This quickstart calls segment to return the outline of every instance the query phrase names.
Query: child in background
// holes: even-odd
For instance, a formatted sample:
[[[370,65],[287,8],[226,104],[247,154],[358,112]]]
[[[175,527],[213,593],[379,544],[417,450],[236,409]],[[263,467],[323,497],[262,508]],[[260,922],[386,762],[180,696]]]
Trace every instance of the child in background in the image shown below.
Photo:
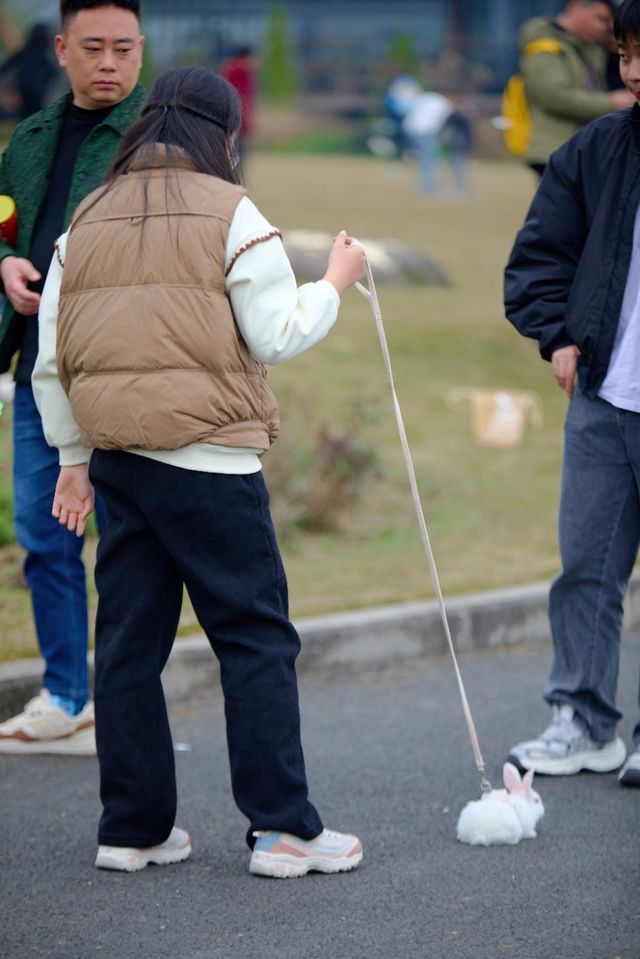
[[[108,184],[87,198],[59,243],[44,290],[40,316],[40,350],[33,383],[48,442],[59,448],[61,468],[52,512],[62,524],[81,535],[93,504],[93,486],[105,497],[108,520],[99,545],[96,570],[99,604],[96,625],[95,684],[96,733],[103,805],[96,866],[127,871],[187,859],[192,848],[188,834],[175,826],[176,792],[173,748],[160,677],[175,638],[184,584],[221,667],[234,800],[249,821],[250,871],[275,878],[349,870],[362,860],[359,838],[328,831],[308,798],[300,731],[295,662],[300,643],[289,618],[286,580],[271,521],[259,457],[277,436],[279,414],[262,365],[285,362],[322,340],[336,320],[340,294],[364,274],[365,252],[343,232],[337,235],[324,279],[298,288],[278,233],[261,215],[236,180],[235,145],[241,121],[238,93],[221,77],[202,67],[169,71],[156,80],[142,114],[125,135]]]

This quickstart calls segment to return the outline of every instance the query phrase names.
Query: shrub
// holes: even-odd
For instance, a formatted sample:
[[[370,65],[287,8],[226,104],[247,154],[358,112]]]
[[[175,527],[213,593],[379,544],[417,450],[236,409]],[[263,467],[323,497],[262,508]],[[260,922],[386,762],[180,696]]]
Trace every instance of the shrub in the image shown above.
[[[281,5],[270,9],[268,18],[267,39],[263,67],[263,82],[265,95],[270,101],[278,103],[285,103],[294,99],[296,92],[296,80],[292,54],[289,41],[289,21],[287,9]]]
[[[345,528],[350,514],[361,496],[370,475],[377,462],[377,458],[372,446],[352,429],[334,431],[324,422],[319,428],[316,435],[314,463],[310,475],[305,507],[298,520],[300,526],[313,531],[331,533],[342,532]]]
[[[377,419],[377,407],[360,400],[352,401],[345,423],[333,425],[321,421],[316,427],[311,444],[309,440],[309,423],[312,419],[308,408],[298,400],[294,403],[287,402],[286,393],[283,405],[285,428],[273,456],[266,458],[265,471],[271,492],[273,517],[280,534],[286,536],[300,529],[321,533],[338,533],[346,529],[368,483],[379,475],[378,457],[374,445],[365,435],[366,424]]]

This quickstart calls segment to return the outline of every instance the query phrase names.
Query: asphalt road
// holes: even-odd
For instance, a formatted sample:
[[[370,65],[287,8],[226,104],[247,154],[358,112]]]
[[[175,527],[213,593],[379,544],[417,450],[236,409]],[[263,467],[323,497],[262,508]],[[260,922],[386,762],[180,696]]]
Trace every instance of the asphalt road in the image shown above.
[[[4,959],[134,959],[290,959],[334,956],[349,959],[631,959],[640,958],[640,790],[622,789],[613,775],[536,780],[547,810],[537,838],[514,847],[470,848],[455,841],[456,818],[464,802],[478,795],[478,783],[449,661],[437,659],[409,669],[331,680],[307,677],[301,684],[304,740],[312,796],[329,828],[359,832],[366,848],[364,865],[353,873],[282,881],[249,876],[244,822],[231,800],[220,694],[172,707],[175,742],[191,746],[177,755],[180,801],[178,822],[191,831],[195,851],[189,862],[128,875],[93,869],[97,815],[97,767],[92,759],[3,757],[0,761],[0,956]],[[510,744],[541,731],[549,715],[538,695],[548,668],[547,650],[468,654],[461,662],[490,775],[496,780]],[[625,642],[619,698],[626,715],[620,730],[628,742],[636,718],[640,640]]]

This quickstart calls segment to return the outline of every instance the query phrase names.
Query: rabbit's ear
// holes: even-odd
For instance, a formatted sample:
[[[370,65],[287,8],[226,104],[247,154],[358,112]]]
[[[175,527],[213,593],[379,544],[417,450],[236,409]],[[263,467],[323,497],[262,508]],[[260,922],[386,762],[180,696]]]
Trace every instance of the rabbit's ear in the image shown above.
[[[532,786],[534,775],[534,770],[530,769],[523,778],[523,791],[527,794],[532,790]]]
[[[512,763],[508,762],[504,764],[503,771],[503,781],[505,786],[510,792],[517,793],[521,793],[523,790],[523,786],[519,771]]]

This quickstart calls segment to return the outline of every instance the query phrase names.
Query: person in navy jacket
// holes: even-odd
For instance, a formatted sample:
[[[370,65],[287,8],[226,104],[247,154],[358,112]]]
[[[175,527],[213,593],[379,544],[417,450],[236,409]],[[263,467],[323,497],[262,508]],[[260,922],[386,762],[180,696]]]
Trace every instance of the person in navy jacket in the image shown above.
[[[537,339],[542,357],[550,362],[555,380],[569,397],[560,499],[559,540],[562,570],[551,586],[549,609],[555,656],[544,694],[552,709],[552,722],[539,738],[514,745],[509,758],[521,768],[553,775],[569,775],[584,769],[606,773],[623,766],[618,778],[625,785],[640,786],[640,721],[633,732],[634,748],[625,762],[626,747],[616,733],[621,714],[616,703],[624,599],[640,545],[640,200],[640,0],[625,0],[615,13],[615,34],[619,45],[621,78],[638,102],[633,107],[593,121],[552,155],[524,224],[518,234],[505,273],[506,316],[523,335]]]

